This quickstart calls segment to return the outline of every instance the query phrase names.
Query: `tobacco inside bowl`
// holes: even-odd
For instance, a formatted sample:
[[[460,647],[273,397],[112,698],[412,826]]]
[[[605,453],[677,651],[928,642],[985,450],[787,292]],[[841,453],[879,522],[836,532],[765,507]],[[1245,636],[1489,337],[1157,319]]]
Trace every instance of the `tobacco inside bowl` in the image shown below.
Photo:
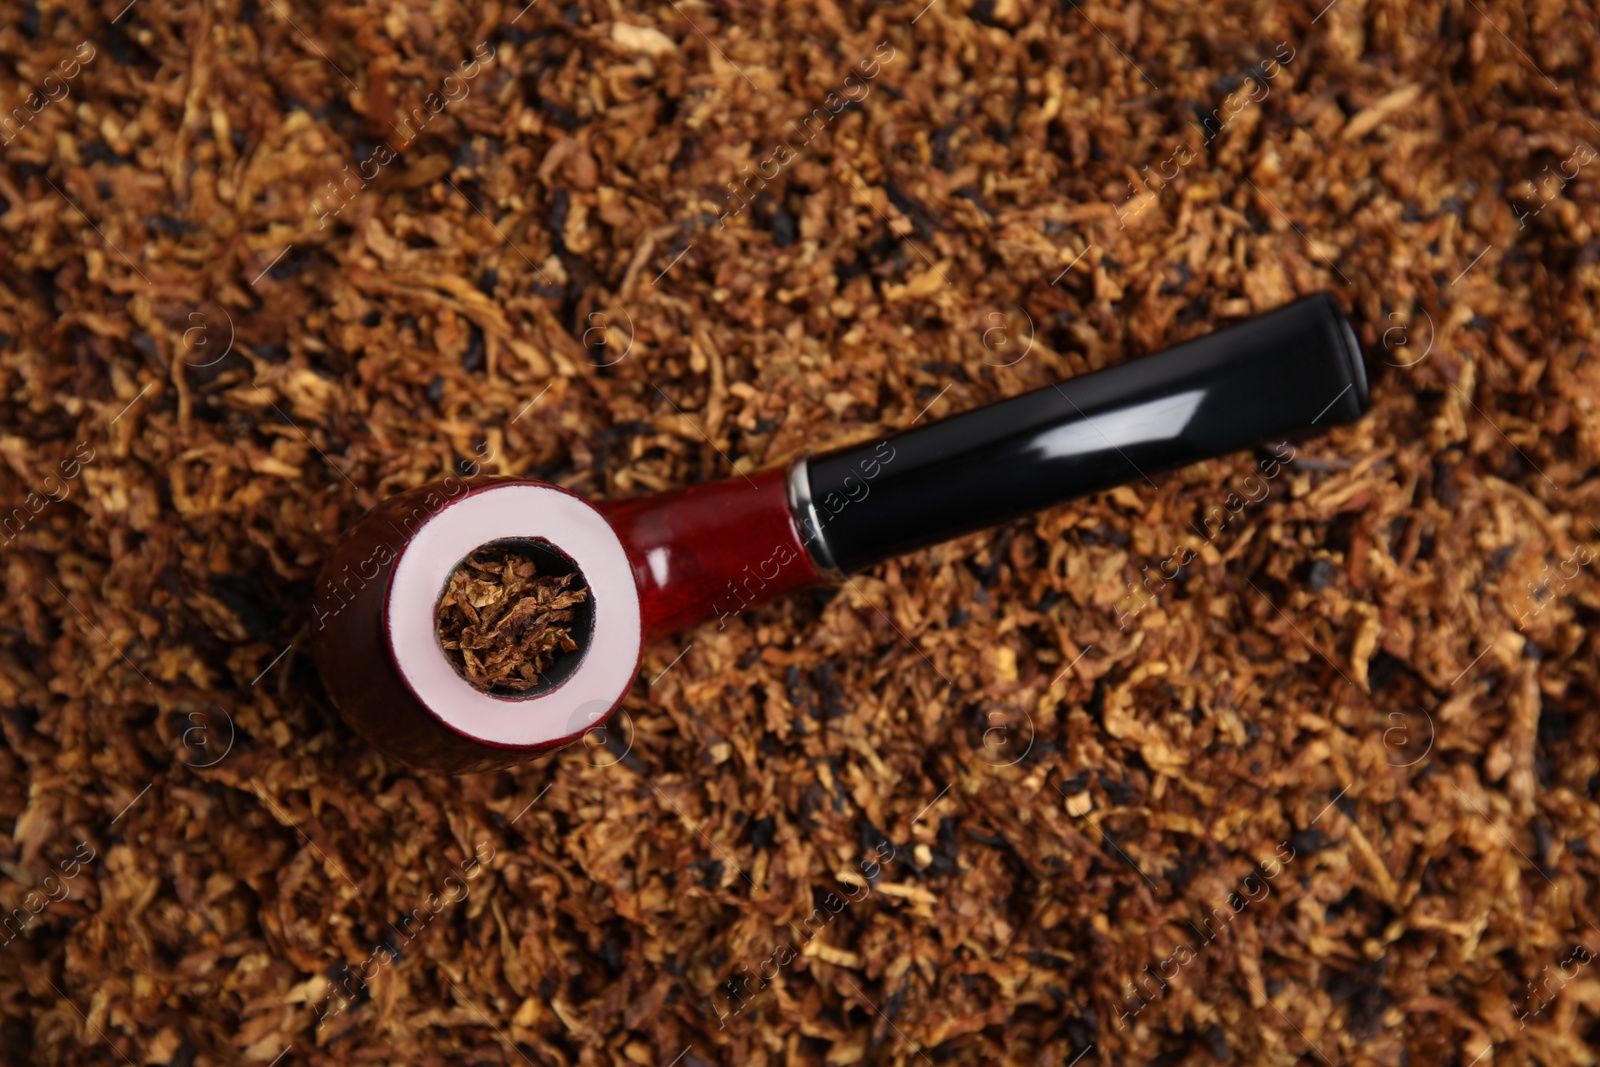
[[[483,546],[461,561],[447,580],[437,608],[438,640],[457,673],[478,689],[498,696],[527,697],[550,691],[571,676],[581,661],[592,629],[593,603],[582,574],[571,560],[546,542],[520,539],[496,541]]]

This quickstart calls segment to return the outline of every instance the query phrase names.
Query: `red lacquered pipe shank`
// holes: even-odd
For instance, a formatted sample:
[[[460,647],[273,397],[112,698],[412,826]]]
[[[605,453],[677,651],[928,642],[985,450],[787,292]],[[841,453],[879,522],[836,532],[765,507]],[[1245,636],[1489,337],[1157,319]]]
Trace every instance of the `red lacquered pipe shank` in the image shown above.
[[[647,642],[711,619],[729,620],[751,607],[819,583],[821,579],[804,546],[787,498],[787,470],[775,467],[743,478],[738,476],[670,492],[596,504],[622,540],[633,568],[640,595],[645,638]]]

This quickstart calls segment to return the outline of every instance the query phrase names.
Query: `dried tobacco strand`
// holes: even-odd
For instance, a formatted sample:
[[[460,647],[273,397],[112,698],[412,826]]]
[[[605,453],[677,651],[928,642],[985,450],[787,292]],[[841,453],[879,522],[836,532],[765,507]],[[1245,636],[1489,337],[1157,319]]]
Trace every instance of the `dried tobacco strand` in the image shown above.
[[[539,576],[535,562],[517,547],[493,546],[481,549],[465,559],[451,575],[438,609],[438,635],[456,670],[476,687],[489,692],[523,692],[539,685],[559,653],[579,648],[571,631],[576,607],[587,599],[587,589],[570,587],[576,575]]]

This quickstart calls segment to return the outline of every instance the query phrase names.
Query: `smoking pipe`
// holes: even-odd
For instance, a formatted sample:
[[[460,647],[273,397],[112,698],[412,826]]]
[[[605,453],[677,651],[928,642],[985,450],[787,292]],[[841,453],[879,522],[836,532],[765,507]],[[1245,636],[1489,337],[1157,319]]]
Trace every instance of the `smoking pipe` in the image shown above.
[[[353,728],[376,748],[418,769],[455,773],[508,766],[574,740],[608,720],[633,684],[645,643],[814,585],[833,582],[889,558],[1163,470],[1355,420],[1367,410],[1367,382],[1354,332],[1330,295],[1318,294],[1165,351],[1054,384],[883,439],[800,458],[790,465],[643,497],[592,502],[557,486],[515,478],[451,478],[399,494],[371,510],[348,531],[323,569],[315,594],[314,655],[331,699]],[[589,594],[571,625],[576,649],[559,654],[534,687],[518,695],[484,691],[456,671],[438,637],[438,608],[451,574],[466,557],[489,544],[518,546],[544,575],[569,575]]]

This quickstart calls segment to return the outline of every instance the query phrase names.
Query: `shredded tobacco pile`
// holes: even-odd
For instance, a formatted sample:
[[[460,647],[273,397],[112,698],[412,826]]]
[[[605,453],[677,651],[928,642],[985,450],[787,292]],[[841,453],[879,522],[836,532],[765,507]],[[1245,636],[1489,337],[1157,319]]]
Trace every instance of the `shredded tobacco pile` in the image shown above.
[[[1591,10],[1540,0],[1261,3],[980,0],[603,3],[17,0],[0,12],[0,831],[0,1062],[48,1065],[1029,1065],[1593,1065],[1600,1042],[1600,838],[1600,159],[1600,28]],[[386,496],[463,470],[541,478],[596,500],[738,476],[1157,351],[1320,289],[1336,295],[1370,355],[1374,411],[1356,426],[1146,479],[854,575],[849,584],[734,615],[646,649],[636,684],[603,734],[510,771],[444,779],[395,766],[345,728],[311,667],[312,584],[339,533]]]
[[[452,573],[438,607],[438,632],[444,649],[458,653],[451,661],[469,682],[483,690],[522,692],[537,686],[560,652],[577,650],[578,644],[570,632],[576,606],[587,600],[587,589],[569,589],[575,575],[539,577],[534,560],[514,548],[490,546],[473,553]]]

